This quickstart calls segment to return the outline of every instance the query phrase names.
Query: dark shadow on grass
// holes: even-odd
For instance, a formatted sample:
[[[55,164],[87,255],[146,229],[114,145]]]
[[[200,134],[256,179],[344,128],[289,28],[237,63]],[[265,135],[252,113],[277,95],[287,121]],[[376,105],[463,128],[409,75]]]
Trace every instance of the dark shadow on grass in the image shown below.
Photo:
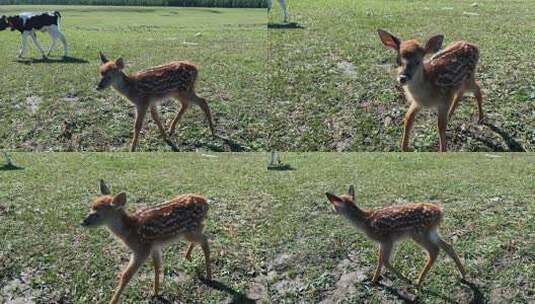
[[[486,303],[485,297],[479,286],[474,283],[468,281],[462,278],[461,283],[462,283],[470,288],[473,294],[473,298],[470,304],[481,304]]]
[[[267,169],[273,171],[292,171],[296,169],[291,166],[292,165],[286,164],[274,164],[272,165],[268,165]]]
[[[0,167],[0,171],[11,171],[20,170],[24,170],[24,168],[22,167],[17,166],[11,163],[8,163],[1,166]]]
[[[515,140],[515,139],[502,129],[491,123],[487,122],[484,122],[481,124],[487,127],[492,131],[497,134],[502,138],[508,149],[508,152],[526,152],[525,150],[520,143]]]
[[[78,58],[67,56],[68,57],[52,58],[46,58],[36,59],[32,58],[26,59],[17,59],[16,61],[19,63],[25,64],[29,65],[29,64],[50,63],[48,64],[55,63],[62,63],[79,64],[88,63],[88,61],[80,58]]]
[[[224,145],[224,146],[228,147],[228,150],[227,150],[223,147],[211,143],[207,143],[203,145],[211,151],[216,152],[225,152],[229,151],[230,149],[230,152],[247,152],[251,150],[250,148],[239,143],[229,138],[218,135],[214,135],[212,139],[218,139],[222,141]]]
[[[239,304],[253,304],[257,302],[247,297],[246,295],[235,290],[221,282],[213,280],[209,280],[204,278],[200,278],[201,282],[210,287],[219,291],[224,292],[232,296],[232,301],[226,303]]]
[[[271,22],[267,24],[267,27],[270,29],[304,29],[304,26],[301,25],[295,22],[289,23],[271,23]]]

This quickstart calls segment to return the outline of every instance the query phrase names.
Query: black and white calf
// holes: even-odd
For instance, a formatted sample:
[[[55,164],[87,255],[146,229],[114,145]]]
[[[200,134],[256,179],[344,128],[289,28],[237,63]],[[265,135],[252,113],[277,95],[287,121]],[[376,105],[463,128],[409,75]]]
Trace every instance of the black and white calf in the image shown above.
[[[288,22],[289,17],[288,8],[287,10],[286,0],[278,0],[279,3],[282,10],[283,10],[284,16],[284,22]],[[271,12],[273,3],[272,5],[273,0],[267,0],[268,8],[268,12]]]
[[[14,16],[2,16],[0,19],[0,31],[9,28],[13,31],[19,31],[22,35],[22,46],[18,56],[23,57],[27,49],[27,38],[30,36],[41,53],[44,59],[48,56],[54,48],[58,39],[62,42],[64,50],[64,57],[68,56],[68,49],[67,42],[64,35],[59,28],[59,22],[61,18],[61,13],[57,12],[33,13],[24,13]],[[52,42],[46,55],[36,36],[36,31],[48,32],[52,39]]]

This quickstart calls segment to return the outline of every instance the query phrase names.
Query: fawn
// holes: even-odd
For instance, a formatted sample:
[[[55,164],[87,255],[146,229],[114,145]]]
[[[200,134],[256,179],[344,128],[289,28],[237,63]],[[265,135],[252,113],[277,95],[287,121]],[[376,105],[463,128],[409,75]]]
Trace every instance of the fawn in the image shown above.
[[[415,116],[422,106],[438,108],[438,124],[440,147],[441,153],[447,150],[446,130],[448,122],[466,91],[473,92],[477,104],[478,114],[478,123],[483,122],[482,95],[480,86],[475,80],[475,71],[479,58],[479,50],[477,46],[464,41],[455,42],[439,52],[444,38],[441,34],[429,39],[423,48],[416,40],[402,41],[388,32],[379,29],[378,33],[383,45],[397,52],[398,76],[398,82],[403,88],[406,97],[411,103],[404,119],[404,131],[401,146],[401,151],[407,151],[410,134]],[[423,61],[426,54],[434,54],[429,60]]]
[[[152,257],[155,274],[154,281],[154,293],[158,296],[159,288],[159,279],[162,262],[162,249],[165,245],[178,238],[183,237],[190,242],[185,254],[186,259],[191,260],[191,252],[196,244],[200,244],[204,252],[206,267],[207,279],[211,281],[210,254],[207,239],[203,232],[203,221],[206,217],[208,209],[207,199],[199,195],[189,194],[179,196],[163,204],[150,208],[140,210],[133,214],[129,214],[125,209],[126,201],[126,193],[122,192],[114,196],[110,196],[110,190],[102,179],[100,185],[101,196],[95,199],[91,206],[91,211],[80,225],[90,228],[104,225],[129,248],[133,251],[128,265],[120,277],[118,286],[110,303],[114,304],[119,302],[120,296],[131,279],[148,258]]]
[[[377,283],[383,266],[403,279],[407,280],[401,273],[390,264],[389,259],[395,242],[407,237],[411,238],[428,252],[428,259],[426,264],[418,277],[417,286],[420,287],[427,273],[435,261],[441,248],[454,260],[464,280],[465,270],[452,246],[441,239],[437,230],[443,216],[443,212],[439,206],[428,203],[416,203],[399,206],[394,206],[376,210],[362,210],[354,204],[355,198],[354,186],[350,186],[347,195],[337,196],[330,193],[325,194],[336,212],[342,215],[346,218],[369,238],[380,243],[378,265],[371,282]]]
[[[152,117],[165,141],[169,143],[168,137],[160,120],[157,110],[157,103],[161,100],[170,97],[180,100],[181,108],[172,122],[168,131],[171,137],[174,133],[177,124],[191,104],[198,105],[203,111],[207,119],[212,135],[215,136],[214,124],[209,106],[205,99],[198,96],[195,92],[195,83],[197,79],[198,71],[196,66],[186,61],[176,61],[144,70],[127,76],[123,71],[125,66],[123,58],[112,61],[108,60],[104,54],[99,52],[102,63],[100,69],[101,79],[96,90],[103,90],[111,86],[135,105],[136,110],[133,139],[131,145],[131,152],[135,151],[145,115],[149,108]]]

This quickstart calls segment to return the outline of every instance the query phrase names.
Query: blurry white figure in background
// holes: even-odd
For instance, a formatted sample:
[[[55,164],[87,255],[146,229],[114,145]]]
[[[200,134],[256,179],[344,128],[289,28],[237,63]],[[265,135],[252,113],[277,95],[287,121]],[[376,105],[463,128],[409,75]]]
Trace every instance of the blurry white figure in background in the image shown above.
[[[286,3],[286,0],[278,0],[279,3],[284,13],[284,22],[287,23],[289,18],[289,15]],[[273,0],[267,0],[268,8],[268,12],[271,12],[273,3]]]

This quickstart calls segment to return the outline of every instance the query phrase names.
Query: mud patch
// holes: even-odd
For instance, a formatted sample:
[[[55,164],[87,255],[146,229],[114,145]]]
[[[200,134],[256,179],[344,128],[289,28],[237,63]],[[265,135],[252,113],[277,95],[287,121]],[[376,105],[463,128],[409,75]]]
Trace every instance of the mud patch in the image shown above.
[[[372,269],[369,267],[362,267],[357,269],[353,269],[353,265],[359,265],[359,263],[355,261],[356,257],[356,252],[352,252],[351,256],[339,262],[334,271],[330,272],[332,276],[337,279],[334,289],[329,292],[326,298],[325,298],[319,303],[324,304],[330,304],[339,303],[357,292],[356,284],[363,282],[368,279],[368,274]]]
[[[69,297],[58,292],[53,287],[46,284],[41,280],[41,272],[32,268],[26,268],[16,277],[7,282],[0,290],[0,299],[2,299],[2,303],[9,304],[43,303],[70,303],[72,302]]]
[[[357,76],[354,65],[351,63],[346,61],[342,61],[337,63],[337,71],[341,74],[349,78],[356,78]]]

